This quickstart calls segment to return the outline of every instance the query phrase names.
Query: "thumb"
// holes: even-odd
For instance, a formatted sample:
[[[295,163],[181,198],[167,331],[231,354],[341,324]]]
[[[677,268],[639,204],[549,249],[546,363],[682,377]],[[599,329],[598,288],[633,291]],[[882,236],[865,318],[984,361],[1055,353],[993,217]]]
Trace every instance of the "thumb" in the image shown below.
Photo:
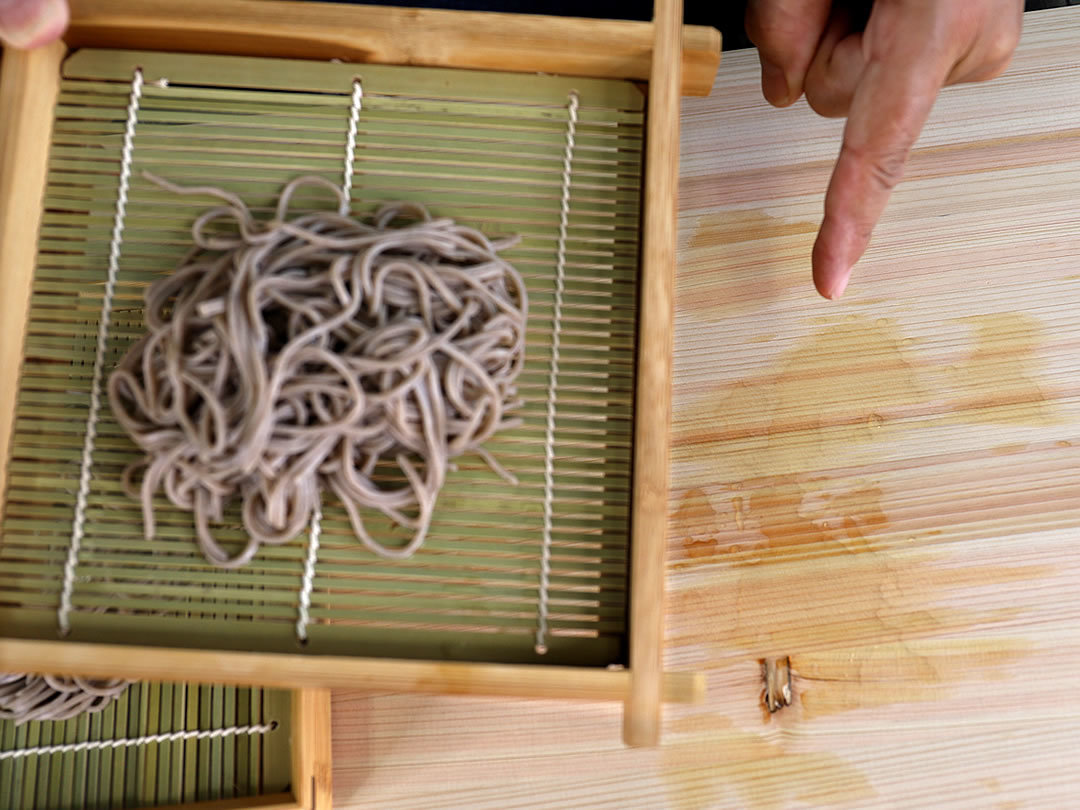
[[[8,46],[21,49],[28,49],[40,46],[58,39],[63,33],[68,23],[69,14],[66,0],[0,0],[0,42]]]

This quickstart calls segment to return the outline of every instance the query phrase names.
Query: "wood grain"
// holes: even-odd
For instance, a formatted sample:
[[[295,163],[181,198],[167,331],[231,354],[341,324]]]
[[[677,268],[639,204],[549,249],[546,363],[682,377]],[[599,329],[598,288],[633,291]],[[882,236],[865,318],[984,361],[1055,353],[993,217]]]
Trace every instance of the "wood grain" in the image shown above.
[[[623,670],[563,666],[488,664],[462,662],[281,654],[202,650],[178,650],[158,647],[0,638],[0,672],[47,672],[55,674],[158,680],[203,680],[210,672],[219,683],[287,688],[306,681],[313,688],[361,688],[373,691],[398,690],[459,695],[489,695],[577,700],[626,701],[631,694],[630,672]],[[696,672],[667,672],[662,678],[662,699],[669,702],[700,703],[703,695],[703,678]]]
[[[331,696],[329,690],[321,689],[293,690],[291,731],[292,737],[292,790],[297,802],[303,810],[321,810],[330,806],[332,799],[331,722]]]
[[[141,0],[137,5],[123,0],[71,0],[71,25],[65,40],[73,47],[103,47],[298,58],[403,65],[415,65],[548,73],[605,78],[649,79],[654,29],[647,23],[616,20],[596,20],[538,15],[523,15],[321,3],[250,0]],[[720,58],[721,42],[719,31],[709,27],[687,26],[683,54],[683,93],[707,95]]]
[[[668,471],[671,416],[671,375],[673,346],[674,290],[679,152],[679,63],[676,57],[681,49],[682,0],[658,0],[655,13],[656,47],[649,91],[647,124],[643,234],[639,298],[637,373],[635,396],[633,489],[631,536],[630,650],[631,694],[626,706],[623,735],[628,745],[656,745],[660,739],[663,648],[665,514],[668,497]]]
[[[61,44],[29,52],[9,48],[3,50],[0,74],[0,234],[0,286],[5,292],[0,298],[0,380],[17,380],[19,374],[30,290],[36,253],[36,238],[42,213],[40,200],[29,200],[11,192],[17,188],[43,189],[53,120],[53,109],[59,84],[59,66],[64,50]],[[0,385],[0,507],[3,502],[16,391],[14,385]]]
[[[710,99],[684,102],[671,503],[667,556],[666,667],[706,670],[711,691],[706,706],[668,708],[660,749],[626,749],[620,744],[617,706],[335,693],[335,806],[340,808],[829,807],[1057,808],[1073,806],[1080,787],[1073,756],[1080,747],[1080,715],[1070,698],[1080,666],[1080,209],[1080,11],[1065,9],[1028,14],[1023,42],[1008,74],[993,83],[945,90],[869,251],[842,302],[820,301],[813,292],[808,258],[842,124],[817,118],[802,104],[778,112],[761,102],[754,53],[730,55]],[[762,659],[789,658],[792,704],[770,715],[763,705]]]

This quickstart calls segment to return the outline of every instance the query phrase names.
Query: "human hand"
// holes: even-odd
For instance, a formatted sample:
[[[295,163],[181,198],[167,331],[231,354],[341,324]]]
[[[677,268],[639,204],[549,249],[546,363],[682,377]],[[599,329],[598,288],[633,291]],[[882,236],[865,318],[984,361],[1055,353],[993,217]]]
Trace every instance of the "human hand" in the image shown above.
[[[845,291],[853,266],[862,255],[892,191],[901,178],[909,154],[942,86],[993,79],[1006,69],[1021,33],[1023,0],[876,0],[859,14],[856,3],[827,0],[749,0],[746,19],[747,33],[760,51],[763,95],[776,107],[792,104],[804,93],[810,106],[822,116],[847,117],[841,150],[826,193],[824,218],[812,254],[815,288],[826,298],[837,298]]]
[[[0,0],[0,42],[7,46],[23,49],[28,49],[40,46],[58,39],[67,27],[69,16],[67,0]]]

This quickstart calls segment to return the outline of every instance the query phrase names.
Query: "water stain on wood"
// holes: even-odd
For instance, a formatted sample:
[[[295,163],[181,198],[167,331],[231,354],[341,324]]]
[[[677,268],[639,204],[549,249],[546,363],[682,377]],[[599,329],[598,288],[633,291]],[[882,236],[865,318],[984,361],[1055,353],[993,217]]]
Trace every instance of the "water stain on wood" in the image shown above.
[[[818,226],[816,222],[799,220],[791,221],[756,210],[744,210],[706,214],[698,217],[690,235],[680,246],[679,283],[677,309],[681,317],[710,312],[714,316],[725,317],[759,310],[796,288],[805,293],[810,289],[809,271],[806,262]],[[724,275],[717,276],[717,253],[722,249],[724,256]]]
[[[665,755],[673,792],[688,807],[727,803],[750,807],[783,807],[801,800],[773,774],[788,757],[784,734],[822,717],[861,709],[948,702],[958,686],[1009,677],[1017,662],[1036,651],[1007,639],[973,642],[970,634],[1025,622],[1025,607],[985,600],[981,594],[1051,576],[1046,566],[969,563],[959,551],[939,552],[943,528],[1023,510],[1031,500],[1008,498],[1009,468],[1033,448],[1043,454],[1056,438],[990,445],[973,432],[1001,424],[1036,427],[1053,424],[1055,404],[1038,360],[1046,343],[1037,323],[1025,315],[982,316],[962,322],[971,335],[954,351],[925,350],[893,320],[855,315],[816,320],[807,336],[754,369],[743,359],[738,377],[678,388],[672,457],[680,487],[673,492],[669,555],[675,573],[669,593],[667,646],[695,652],[711,669],[741,661],[791,658],[793,705],[766,719],[762,736],[734,729],[722,717],[697,721],[716,728],[693,733],[694,742],[675,741]],[[837,769],[838,776],[795,783],[868,786],[843,759],[834,758],[814,766]],[[837,806],[852,800],[840,794],[821,798],[820,805]],[[939,449],[924,438],[934,429],[950,443]],[[969,510],[972,517],[942,516],[942,510]],[[957,440],[972,439],[970,460]],[[728,756],[743,763],[725,771]]]
[[[703,489],[695,488],[686,491],[680,498],[671,518],[676,524],[685,528],[685,535],[682,539],[682,547],[690,558],[709,557],[715,553],[718,544],[714,533],[717,525],[722,518],[715,508],[711,506],[707,495]]]
[[[797,433],[810,434],[801,438],[814,442],[813,433],[840,427],[853,428],[854,436],[824,436],[836,445],[852,437],[862,442],[872,439],[872,429],[933,398],[933,393],[917,375],[917,359],[904,344],[904,337],[893,320],[851,316],[819,325],[814,332],[761,371],[742,375],[735,379],[718,379],[706,391],[694,392],[692,406],[676,408],[679,412],[695,414],[675,424],[675,445],[710,445],[759,435],[773,438],[773,446],[790,453],[801,448],[788,448],[783,441]],[[757,463],[756,468],[770,475],[781,472]]]
[[[872,550],[875,537],[891,529],[890,501],[910,498],[880,470],[885,461],[897,461],[896,447],[924,444],[929,431],[945,431],[954,443],[960,431],[988,423],[1038,427],[1059,423],[1054,398],[1045,393],[1039,357],[1045,342],[1038,321],[1020,312],[964,319],[972,334],[970,350],[958,357],[920,354],[894,320],[856,315],[822,320],[809,336],[759,371],[716,382],[694,393],[692,406],[676,405],[682,416],[673,427],[673,458],[692,487],[676,494],[676,508],[671,521],[675,556],[702,560],[751,550],[763,552],[814,548],[815,553]],[[987,465],[988,470],[1003,470],[1026,445],[1016,442],[997,449],[1002,460]],[[922,464],[948,464],[948,456],[932,462],[927,456]],[[977,497],[976,488],[961,498]]]
[[[903,347],[902,337],[892,323],[849,318],[826,326],[801,345],[781,357],[773,369],[729,387],[720,386],[697,410],[701,416],[675,426],[675,459],[695,458],[717,471],[717,478],[709,487],[695,487],[680,495],[671,523],[687,557],[704,558],[732,546],[764,549],[808,545],[854,552],[871,549],[873,534],[889,525],[881,488],[872,480],[856,476],[840,480],[826,472],[836,465],[869,462],[893,412],[927,399]]]
[[[1055,424],[1054,404],[1039,383],[1042,347],[1046,342],[1040,322],[1029,314],[1016,312],[976,316],[961,321],[971,328],[973,335],[973,349],[963,361],[947,368],[947,384],[961,418],[977,423],[1037,425]]]
[[[1053,573],[1042,566],[942,565],[932,552],[891,549],[874,553],[823,557],[819,575],[808,575],[806,566],[799,562],[778,561],[765,565],[741,566],[710,565],[686,584],[675,583],[668,595],[668,644],[681,647],[703,645],[709,659],[718,663],[735,659],[791,656],[796,674],[801,656],[874,644],[902,643],[970,630],[1004,625],[1023,618],[1025,609],[1010,605],[964,604],[966,595],[979,593],[988,587],[1036,581]]]
[[[688,245],[692,249],[725,249],[734,244],[787,236],[811,235],[817,233],[818,223],[806,221],[789,221],[769,215],[759,210],[728,210],[698,217],[696,227]]]
[[[785,487],[766,494],[752,496],[751,505],[761,514],[774,516],[759,526],[759,530],[767,540],[766,547],[777,547],[813,543],[818,551],[841,551],[856,553],[873,549],[873,534],[875,530],[888,525],[888,519],[882,509],[880,488],[869,486],[844,491],[832,492],[824,487],[814,487],[815,481],[793,487]],[[790,515],[790,521],[786,521],[777,516]]]
[[[903,704],[959,700],[964,691],[957,685],[1008,679],[1010,666],[1036,651],[1031,643],[1020,638],[950,638],[912,640],[889,644],[883,643],[793,656],[791,663],[794,683],[800,697],[800,718],[805,721],[846,711]]]
[[[876,795],[865,775],[851,763],[836,754],[816,750],[776,729],[771,733],[753,733],[739,728],[728,718],[718,713],[704,712],[675,720],[668,731],[670,742],[663,747],[661,767],[673,806],[685,810],[709,807],[739,807],[754,810],[773,810],[793,806],[833,807],[856,806]]]

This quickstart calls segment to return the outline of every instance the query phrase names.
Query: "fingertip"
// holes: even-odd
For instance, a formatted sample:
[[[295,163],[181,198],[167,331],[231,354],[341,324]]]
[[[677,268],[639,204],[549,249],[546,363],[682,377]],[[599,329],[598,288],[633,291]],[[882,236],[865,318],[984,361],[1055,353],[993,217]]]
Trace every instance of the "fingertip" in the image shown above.
[[[814,282],[815,288],[820,296],[828,300],[837,300],[841,298],[847,287],[850,276],[850,271],[845,273],[833,274],[814,273]]]
[[[29,50],[51,43],[62,36],[69,23],[69,11],[67,0],[24,0],[14,3],[0,3],[0,40],[14,48]]]
[[[837,241],[824,224],[814,247],[812,255],[813,276],[815,287],[821,296],[830,300],[837,300],[842,296],[848,286],[854,263],[847,255],[847,251],[837,245]]]
[[[849,283],[851,274],[851,270],[834,275],[827,279],[822,285],[817,287],[820,294],[827,299],[832,300],[837,300],[842,297]]]

